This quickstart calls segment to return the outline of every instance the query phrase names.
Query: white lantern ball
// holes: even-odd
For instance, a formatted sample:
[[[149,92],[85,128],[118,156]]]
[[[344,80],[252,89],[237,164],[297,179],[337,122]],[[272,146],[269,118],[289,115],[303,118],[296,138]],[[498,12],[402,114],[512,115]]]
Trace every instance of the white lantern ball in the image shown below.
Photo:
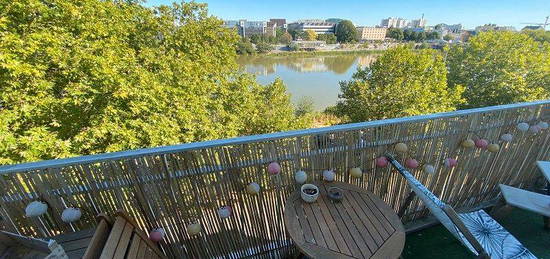
[[[39,201],[34,201],[30,203],[29,203],[26,208],[25,211],[27,217],[34,217],[39,216],[45,214],[48,208],[47,204],[44,203]]]
[[[406,153],[408,150],[408,146],[404,143],[397,143],[395,146],[395,151],[401,153]]]
[[[253,182],[249,184],[246,189],[247,189],[247,192],[252,195],[256,195],[258,194],[260,190],[260,185],[255,182]]]
[[[335,177],[335,175],[334,171],[330,170],[327,170],[323,171],[323,179],[326,181],[330,182],[334,181]]]
[[[523,132],[526,132],[529,128],[529,124],[524,122],[517,124],[517,129]]]
[[[538,126],[542,129],[547,129],[549,128],[549,124],[546,122],[542,121],[538,123]]]
[[[70,208],[66,208],[62,213],[61,218],[63,222],[68,223],[74,222],[80,219],[80,218],[82,214],[80,209],[79,208],[75,208],[69,207]]]
[[[357,167],[355,168],[350,169],[349,173],[352,177],[359,178],[361,177],[363,173],[361,169]]]
[[[508,133],[501,135],[500,139],[503,141],[507,142],[511,142],[513,139],[513,135]]]
[[[294,176],[294,178],[297,184],[302,184],[306,182],[307,180],[307,173],[303,171],[297,171]]]
[[[537,133],[541,131],[541,127],[538,125],[534,125],[529,128],[530,132],[535,133]]]
[[[435,167],[433,165],[427,164],[423,166],[423,171],[429,174],[434,174],[435,172]]]
[[[202,231],[202,227],[200,223],[192,223],[187,226],[187,230],[188,234],[192,236],[192,235],[196,235],[200,233]]]
[[[221,218],[225,219],[230,217],[232,213],[232,210],[230,206],[223,206],[218,209],[218,214]]]

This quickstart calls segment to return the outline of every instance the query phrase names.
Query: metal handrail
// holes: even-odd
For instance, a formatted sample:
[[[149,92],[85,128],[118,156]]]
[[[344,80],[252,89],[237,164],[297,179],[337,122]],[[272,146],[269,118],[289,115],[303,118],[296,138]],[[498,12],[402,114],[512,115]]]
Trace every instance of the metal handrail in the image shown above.
[[[142,156],[159,155],[175,153],[192,150],[222,146],[243,144],[260,141],[265,141],[310,135],[320,135],[337,132],[348,131],[394,124],[419,122],[429,120],[468,115],[478,113],[490,112],[510,109],[514,109],[547,104],[550,104],[550,100],[543,100],[539,101],[520,103],[486,107],[431,114],[397,118],[365,122],[339,125],[320,128],[297,130],[231,138],[166,146],[123,151],[67,158],[0,166],[0,175],[9,173],[30,171],[51,168],[57,168],[80,164],[88,164],[114,160],[128,159]]]

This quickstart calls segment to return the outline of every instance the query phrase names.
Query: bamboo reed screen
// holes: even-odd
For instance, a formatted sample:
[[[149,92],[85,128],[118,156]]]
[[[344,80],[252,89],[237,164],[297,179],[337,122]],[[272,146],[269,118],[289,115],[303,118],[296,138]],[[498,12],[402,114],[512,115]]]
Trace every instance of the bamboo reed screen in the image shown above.
[[[402,205],[410,189],[400,175],[389,168],[376,168],[374,159],[393,149],[394,143],[405,142],[409,147],[409,154],[398,156],[400,160],[410,157],[435,166],[437,171],[431,176],[420,169],[411,172],[439,197],[457,208],[467,209],[498,198],[497,185],[501,183],[517,186],[532,184],[539,175],[534,161],[549,159],[550,139],[549,128],[538,133],[518,131],[515,126],[521,121],[532,125],[550,118],[549,108],[550,100],[430,115],[305,130],[142,150],[0,167],[0,220],[3,229],[36,237],[45,237],[89,228],[95,225],[94,216],[101,212],[112,213],[120,209],[127,211],[146,230],[163,227],[167,234],[162,248],[170,256],[179,258],[236,257],[257,256],[261,257],[282,256],[294,250],[283,222],[283,209],[287,196],[298,188],[293,177],[296,171],[303,170],[308,173],[309,180],[320,179],[322,170],[332,169],[337,173],[336,180],[351,183],[366,189],[381,197],[397,211]],[[501,145],[500,152],[492,153],[485,150],[459,148],[463,139],[479,137]],[[28,203],[39,198],[50,206],[46,214],[37,218],[26,218],[24,209]],[[408,223],[425,216],[429,213],[416,198],[405,212],[402,221]],[[83,218],[72,224],[61,222],[60,216],[65,207],[77,207],[83,210]],[[266,172],[267,164],[276,160],[282,167],[281,175],[271,176]],[[185,227],[192,222],[201,222],[202,231],[199,235],[189,236]],[[245,188],[249,182],[257,182],[262,188],[256,197],[246,193]],[[221,219],[217,213],[218,207],[231,205],[233,213],[229,219]],[[350,178],[347,170],[353,167],[361,167],[365,174],[359,179]],[[448,156],[459,160],[458,167],[450,169],[443,167],[442,162]],[[499,139],[503,133],[511,133],[515,138],[507,144]]]

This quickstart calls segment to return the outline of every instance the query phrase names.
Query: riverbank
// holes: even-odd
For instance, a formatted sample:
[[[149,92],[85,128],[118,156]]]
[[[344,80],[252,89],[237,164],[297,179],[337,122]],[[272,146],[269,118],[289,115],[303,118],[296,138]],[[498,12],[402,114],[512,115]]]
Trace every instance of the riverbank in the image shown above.
[[[256,56],[278,57],[282,56],[282,57],[286,56],[299,57],[307,57],[327,55],[338,55],[361,54],[379,54],[384,52],[385,50],[360,49],[353,49],[349,50],[343,49],[338,49],[336,50],[330,50],[308,51],[295,51],[277,52],[273,52],[260,54],[256,54]]]

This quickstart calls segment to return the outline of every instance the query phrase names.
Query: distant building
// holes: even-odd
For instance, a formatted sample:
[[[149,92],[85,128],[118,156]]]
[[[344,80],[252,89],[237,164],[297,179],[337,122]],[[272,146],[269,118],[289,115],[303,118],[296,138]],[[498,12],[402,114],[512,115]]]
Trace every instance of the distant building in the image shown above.
[[[242,19],[244,20],[232,20],[224,21],[225,26],[229,28],[236,28],[238,33],[243,37],[247,37],[253,35],[266,35],[269,33],[274,33],[274,29],[268,29],[267,22],[265,21],[249,21]]]
[[[400,18],[388,17],[390,18],[384,19],[383,18],[380,24],[380,27],[389,28],[405,28],[407,27],[409,23],[408,20]]]
[[[526,26],[521,30],[544,30],[544,27],[542,26]]]
[[[486,24],[482,26],[477,26],[475,29],[476,32],[497,31],[515,31],[516,29],[512,26],[498,26],[495,24]]]
[[[422,18],[414,20],[412,20],[408,23],[407,27],[412,28],[423,28],[425,27],[427,23],[426,19]]]
[[[373,27],[369,27],[359,26],[361,27],[357,27],[357,30],[361,40],[369,41],[374,40],[383,40],[386,38],[387,28]]]
[[[311,30],[317,33],[317,34],[321,34],[334,33],[336,24],[334,23],[330,23],[322,21],[323,22],[313,22],[310,21],[306,22],[297,22],[289,24],[287,28],[302,31]]]
[[[438,32],[442,35],[440,36],[445,36],[451,34],[459,34],[462,32],[463,28],[462,24],[456,24],[450,25],[443,23],[439,24],[437,24],[437,25],[433,27],[433,30]]]
[[[326,19],[325,22],[333,23],[337,24],[341,22],[342,20],[343,22],[343,19],[337,18],[328,18],[330,19]]]

